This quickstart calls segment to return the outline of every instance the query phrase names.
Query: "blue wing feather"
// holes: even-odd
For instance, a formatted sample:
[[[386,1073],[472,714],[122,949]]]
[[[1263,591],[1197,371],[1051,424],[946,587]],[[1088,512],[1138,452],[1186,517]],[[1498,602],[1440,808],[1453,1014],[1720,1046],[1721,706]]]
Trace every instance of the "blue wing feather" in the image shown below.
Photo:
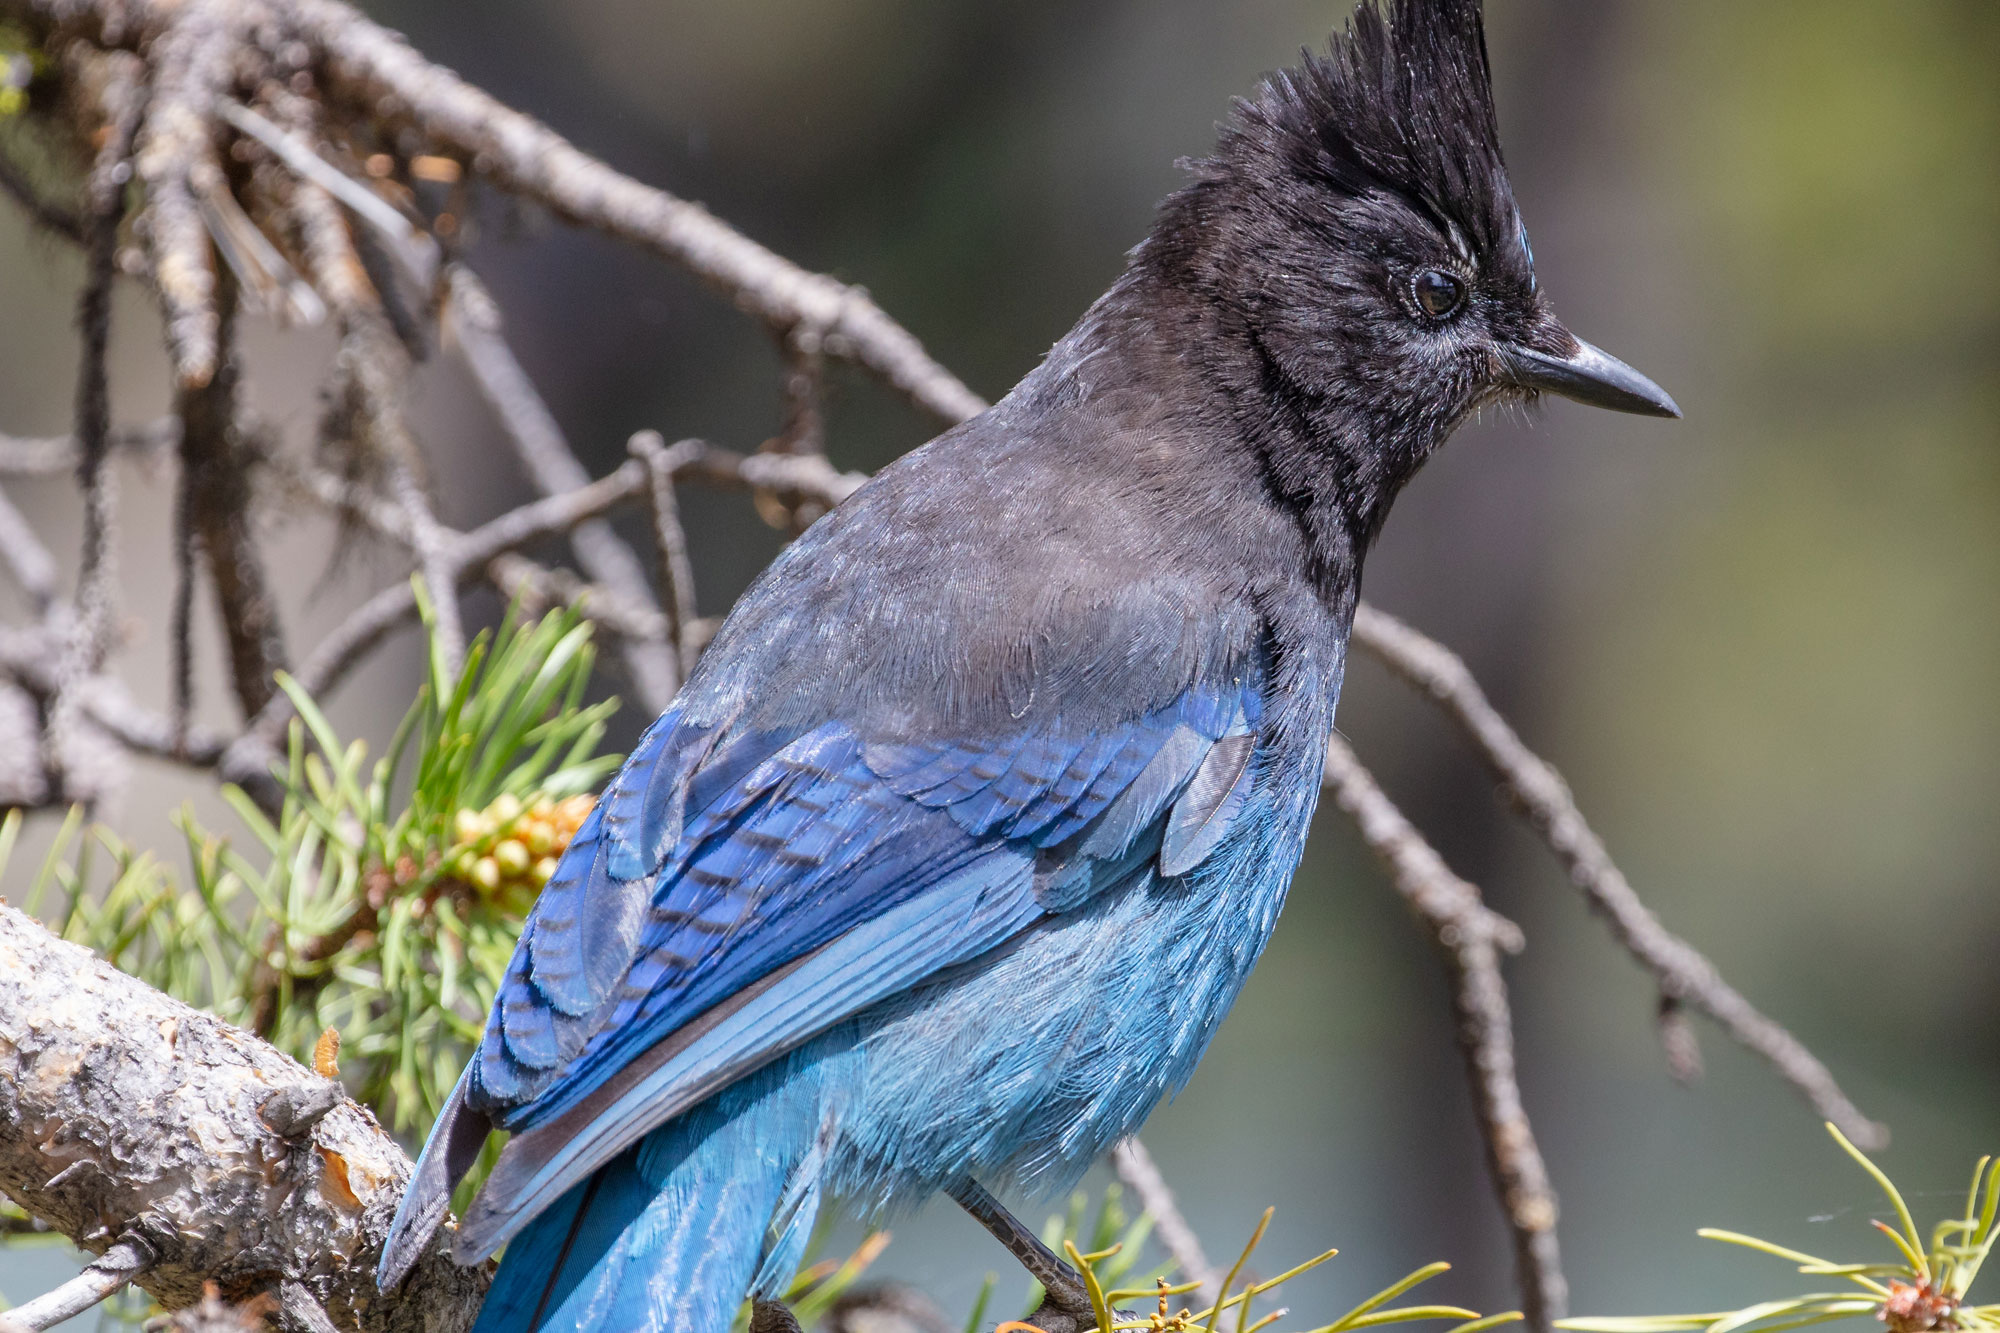
[[[516,1135],[467,1223],[462,1250],[489,1251],[541,1207],[666,1118],[843,1018],[992,948],[1049,913],[1068,910],[1157,852],[1185,792],[1201,803],[1179,819],[1171,859],[1178,874],[1213,848],[1241,805],[1237,767],[1220,779],[1207,763],[1219,740],[1251,729],[1260,682],[1240,678],[1192,688],[1166,706],[1111,729],[1068,731],[1058,718],[988,737],[867,743],[841,722],[789,733],[694,726],[672,711],[651,728],[570,848],[529,920],[467,1081],[465,1104]]]
[[[854,928],[804,960],[780,985],[761,992],[641,1079],[633,1081],[579,1126],[555,1121],[516,1136],[462,1222],[454,1250],[462,1263],[491,1253],[538,1212],[653,1129],[843,1017],[917,984],[936,971],[970,959],[1004,942],[1043,914],[1032,890],[1033,862],[1025,852],[997,846],[926,893]]]

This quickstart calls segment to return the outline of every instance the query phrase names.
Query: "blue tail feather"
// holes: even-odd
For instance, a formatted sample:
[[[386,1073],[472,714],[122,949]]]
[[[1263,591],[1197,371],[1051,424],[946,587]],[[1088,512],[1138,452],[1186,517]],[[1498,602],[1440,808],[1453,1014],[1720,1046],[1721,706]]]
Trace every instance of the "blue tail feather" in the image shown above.
[[[537,1216],[508,1246],[473,1333],[611,1333],[640,1328],[668,1333],[726,1333],[745,1295],[778,1295],[788,1285],[818,1208],[823,1071],[785,1060],[651,1133]]]

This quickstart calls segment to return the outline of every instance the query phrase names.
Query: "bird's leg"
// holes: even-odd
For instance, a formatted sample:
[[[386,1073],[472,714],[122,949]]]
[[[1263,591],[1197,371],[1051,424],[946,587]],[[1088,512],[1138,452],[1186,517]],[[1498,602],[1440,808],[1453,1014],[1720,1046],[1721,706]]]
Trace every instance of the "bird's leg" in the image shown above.
[[[1045,1291],[1044,1301],[1029,1321],[1046,1333],[1071,1333],[1096,1327],[1088,1291],[1080,1275],[973,1179],[964,1176],[946,1192],[1010,1251]]]
[[[789,1307],[781,1300],[753,1299],[749,1333],[802,1333],[801,1325]]]

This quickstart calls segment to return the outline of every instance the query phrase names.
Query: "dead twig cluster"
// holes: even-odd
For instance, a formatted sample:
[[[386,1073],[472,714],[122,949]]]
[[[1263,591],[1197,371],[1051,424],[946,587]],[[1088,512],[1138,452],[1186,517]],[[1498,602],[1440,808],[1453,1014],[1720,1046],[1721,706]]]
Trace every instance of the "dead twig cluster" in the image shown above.
[[[218,762],[212,746],[190,744],[195,583],[205,577],[213,592],[244,732],[223,748],[226,776],[257,785],[284,708],[271,680],[296,664],[305,681],[334,682],[415,608],[406,591],[385,593],[295,664],[260,551],[256,521],[282,460],[268,432],[244,413],[238,381],[239,323],[254,313],[292,324],[332,320],[338,339],[315,464],[343,479],[352,493],[302,492],[346,514],[398,511],[391,535],[429,586],[446,655],[465,640],[459,592],[473,582],[548,600],[589,599],[621,648],[628,687],[642,709],[663,710],[702,637],[683,545],[663,547],[658,595],[643,560],[603,520],[610,506],[645,498],[662,539],[675,543],[671,486],[689,480],[752,485],[764,511],[800,527],[846,493],[819,457],[817,386],[824,358],[856,362],[941,419],[958,420],[980,403],[862,292],[783,260],[694,205],[620,174],[421,56],[347,5],[289,0],[3,1],[0,11],[57,56],[48,114],[96,149],[78,200],[5,159],[0,181],[49,229],[84,246],[91,266],[82,301],[86,348],[72,440],[0,440],[0,475],[39,473],[74,460],[87,497],[84,573],[75,598],[61,599],[48,553],[0,496],[0,554],[49,624],[64,622],[65,664],[46,688],[23,681],[50,721],[37,772],[15,783],[44,805],[94,797],[103,789],[66,775],[87,677],[103,670],[115,574],[106,557],[115,472],[104,464],[114,447],[172,438],[180,467],[174,557],[182,576],[171,619],[174,691],[171,715],[140,729],[169,737],[169,754],[204,767]],[[786,355],[782,428],[769,444],[768,480],[724,450],[705,450],[639,486],[647,463],[607,491],[587,492],[591,480],[506,341],[498,304],[455,250],[471,188],[493,186],[647,248],[702,278],[771,330]],[[467,546],[437,518],[423,450],[405,410],[408,387],[421,362],[448,348],[470,372],[529,479],[553,505],[519,513]],[[144,275],[157,298],[176,392],[172,419],[157,429],[121,434],[109,424],[102,352],[110,281],[120,267]],[[584,581],[527,560],[513,548],[550,535],[568,539]]]
[[[481,583],[532,606],[577,605],[621,648],[627,687],[645,712],[665,707],[714,628],[699,617],[677,490],[690,483],[749,490],[766,520],[798,531],[864,482],[825,459],[822,383],[828,360],[853,362],[944,423],[974,415],[984,404],[860,290],[791,264],[690,202],[625,176],[439,66],[340,0],[0,0],[0,12],[51,56],[31,114],[76,145],[76,180],[45,181],[0,151],[0,185],[45,229],[83,248],[82,355],[72,436],[0,440],[0,558],[34,613],[0,632],[0,803],[36,807],[92,800],[114,786],[133,755],[170,760],[239,783],[264,800],[292,704],[272,680],[287,669],[311,695],[330,691],[420,608],[408,581],[384,586],[318,642],[302,649],[286,635],[259,546],[259,519],[278,504],[307,505],[402,553],[425,583],[448,654],[466,642],[461,593]],[[752,452],[640,432],[619,468],[593,480],[506,341],[504,316],[459,249],[473,190],[500,190],[655,254],[704,280],[777,339],[784,363],[777,434]],[[1363,606],[1353,640],[1445,710],[1499,779],[1508,798],[1658,986],[1670,1064],[1683,1077],[1699,1068],[1685,1013],[1701,1013],[1762,1057],[1859,1143],[1881,1140],[1817,1060],[1659,923],[1618,870],[1555,770],[1525,747],[1453,654],[1392,618]],[[1459,1036],[1494,1182],[1515,1241],[1524,1307],[1537,1327],[1564,1311],[1554,1195],[1518,1086],[1503,961],[1522,937],[1450,869],[1337,736],[1327,756],[1326,785],[1438,944],[1450,978]],[[101,1256],[83,1277],[15,1314],[70,1311],[132,1280],[173,1304],[215,1300],[201,1281],[241,1267],[224,1246],[198,1260],[147,1220],[190,1201],[168,1189],[115,1235],[102,1234],[103,1201],[129,1186],[99,1165],[92,1210],[56,1187],[83,1183],[34,1148],[0,1149],[0,1187]],[[176,466],[171,709],[161,716],[139,705],[116,674],[116,464],[133,454]],[[405,410],[412,377],[446,351],[465,365],[538,498],[462,532],[438,518],[424,447]],[[290,453],[244,407],[237,350],[245,318],[332,323],[337,340],[315,447]],[[253,1190],[280,1314],[297,1326],[391,1327],[397,1318],[358,1295],[386,1217],[366,1221],[331,1274],[303,1231],[289,1255]],[[110,288],[121,272],[141,278],[156,296],[175,397],[169,418],[123,430],[109,420],[105,351]],[[4,480],[74,470],[86,504],[79,578],[66,595],[56,560],[4,492]],[[195,585],[205,578],[218,611],[238,721],[224,733],[192,723]],[[1186,1275],[1213,1284],[1216,1275],[1150,1156],[1133,1140],[1114,1159]],[[434,1264],[404,1294],[413,1310],[472,1300],[479,1283]],[[655,547],[645,560],[605,520],[622,505],[643,508]],[[66,1039],[64,1010],[51,998],[14,1015],[46,1040]],[[574,570],[527,554],[554,537],[568,541]],[[23,921],[9,963],[39,946]],[[265,1059],[255,1038],[230,1031],[250,1063]],[[400,1181],[400,1156],[383,1159],[384,1180]]]

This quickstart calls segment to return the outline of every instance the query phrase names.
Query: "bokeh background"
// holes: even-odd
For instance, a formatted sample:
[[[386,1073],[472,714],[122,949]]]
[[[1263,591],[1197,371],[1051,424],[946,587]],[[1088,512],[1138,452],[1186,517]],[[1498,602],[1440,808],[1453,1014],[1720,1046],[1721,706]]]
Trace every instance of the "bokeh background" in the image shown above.
[[[1891,1173],[1942,1209],[1978,1153],[2000,1146],[2000,439],[2000,7],[1987,0],[1492,0],[1489,19],[1504,138],[1546,286],[1571,325],[1661,380],[1688,412],[1677,426],[1557,406],[1469,427],[1409,490],[1368,570],[1367,595],[1461,650],[1529,741],[1555,760],[1653,908],[1827,1060],[1866,1110],[1892,1123]],[[862,284],[983,395],[1003,393],[1114,276],[1185,155],[1203,153],[1228,100],[1343,18],[1342,0],[733,0],[366,0],[422,48],[626,170],[697,200],[791,258]],[[1697,1224],[1729,1225],[1817,1251],[1865,1249],[1876,1200],[1787,1089],[1711,1034],[1701,1087],[1670,1084],[1652,1030],[1653,991],[1584,909],[1448,728],[1364,660],[1352,673],[1340,720],[1405,809],[1532,941],[1513,966],[1525,1089],[1563,1205],[1561,1235],[1580,1313],[1715,1309],[1791,1289],[1784,1267],[1696,1240]],[[1274,945],[1191,1086],[1146,1133],[1212,1252],[1232,1251],[1266,1203],[1279,1209],[1264,1271],[1331,1244],[1344,1255],[1285,1297],[1306,1318],[1436,1256],[1459,1265],[1439,1290],[1489,1310],[1510,1302],[1509,1267],[1429,946],[1336,814],[1321,818]],[[638,427],[752,447],[776,429],[777,357],[763,334],[669,266],[489,199],[469,254],[507,307],[514,343],[587,460],[607,470]],[[0,429],[27,435],[66,427],[77,262],[0,206]],[[467,525],[526,495],[526,482],[448,357],[418,387],[447,520]],[[136,688],[163,699],[167,481],[130,468],[122,552]],[[902,1224],[881,1271],[921,1283],[957,1312],[1003,1255],[947,1206]],[[740,498],[687,493],[704,612],[720,612],[778,545]],[[330,534],[303,519],[272,535],[305,644],[395,568],[362,561],[323,581]],[[930,434],[928,423],[857,375],[840,375],[831,407],[831,451],[841,465],[873,469]],[[257,407],[302,440],[312,431],[326,339],[250,326]],[[121,301],[113,362],[122,418],[147,419],[165,399],[153,311],[134,290]],[[415,658],[408,642],[349,683],[334,712],[349,730],[381,737],[409,701]],[[115,820],[171,854],[170,808],[203,790],[163,771],[133,784]],[[70,488],[38,482],[14,495],[60,549],[74,550]],[[0,1286],[20,1300],[64,1262],[48,1250],[0,1258]],[[227,719],[212,638],[203,705]]]

